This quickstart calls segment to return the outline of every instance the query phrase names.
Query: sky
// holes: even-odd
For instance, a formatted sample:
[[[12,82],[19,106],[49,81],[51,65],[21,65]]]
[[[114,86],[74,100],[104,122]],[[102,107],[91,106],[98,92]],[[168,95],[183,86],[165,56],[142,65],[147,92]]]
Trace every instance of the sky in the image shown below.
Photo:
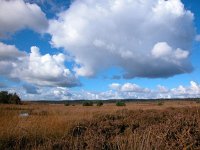
[[[132,99],[177,98],[193,98],[200,97],[200,0],[101,0],[0,0],[0,91],[6,90],[10,92],[16,92],[24,100],[66,100],[89,99]]]

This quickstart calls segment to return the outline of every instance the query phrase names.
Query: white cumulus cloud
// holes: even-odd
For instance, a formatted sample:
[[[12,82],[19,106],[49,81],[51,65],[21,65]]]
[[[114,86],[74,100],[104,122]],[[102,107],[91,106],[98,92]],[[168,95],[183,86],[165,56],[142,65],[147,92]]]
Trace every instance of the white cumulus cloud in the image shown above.
[[[43,55],[41,55],[38,47],[34,46],[31,47],[31,51],[30,54],[19,50],[14,46],[12,45],[7,45],[3,43],[0,42],[0,75],[11,79],[16,79],[39,86],[50,86],[71,87],[80,85],[79,81],[78,80],[65,65],[65,55],[61,53],[54,55],[47,54]],[[29,86],[25,86],[26,89],[30,90]]]
[[[118,83],[113,83],[109,85],[109,88],[115,90],[119,90],[121,87],[122,86]]]
[[[7,45],[1,42],[0,43],[0,61],[2,60],[11,59],[15,59],[16,57],[20,57],[25,55],[25,53],[20,51],[18,51],[18,49],[13,45]]]
[[[153,78],[160,77],[169,77],[174,75],[192,71],[192,67],[189,58],[192,42],[195,37],[195,28],[193,24],[194,17],[192,12],[185,9],[183,3],[179,0],[112,0],[83,0],[81,1],[77,0],[72,3],[69,9],[58,14],[58,17],[49,22],[50,26],[48,32],[52,36],[51,43],[54,47],[64,47],[74,58],[76,64],[74,70],[78,76],[94,76],[99,72],[114,66],[124,69],[124,78],[145,77]]]
[[[151,90],[147,88],[143,88],[136,84],[132,83],[126,83],[122,85],[118,83],[113,83],[109,85],[109,87],[112,91],[113,90],[120,92],[128,92],[143,93],[149,93],[150,91]]]
[[[15,68],[16,64],[20,63],[22,59],[26,56],[26,53],[18,50],[14,45],[8,45],[1,42],[0,43],[0,75],[10,75],[12,71]]]
[[[57,85],[58,86],[76,86],[77,82],[75,76],[71,73],[69,69],[66,68],[64,64],[65,60],[65,56],[61,53],[56,55],[44,54],[46,55],[41,55],[39,51],[39,47],[34,46],[32,47],[31,48],[31,52],[28,57],[26,61],[24,61],[23,68],[16,69],[16,74],[20,73],[22,74],[21,78],[27,82],[39,85],[53,86]]]
[[[25,28],[29,28],[34,30],[38,32],[44,32],[48,26],[48,22],[45,15],[42,11],[38,5],[34,4],[26,3],[22,0],[0,0],[0,37],[3,37],[8,35],[6,34],[11,34],[17,31]]]
[[[125,84],[114,83],[109,85],[110,89],[105,91],[99,92],[90,91],[84,90],[80,90],[78,91],[64,87],[47,87],[41,86],[36,88],[31,85],[25,85],[22,87],[12,88],[4,87],[0,87],[0,89],[9,90],[7,91],[15,92],[19,93],[22,97],[23,99],[30,100],[85,100],[94,100],[101,99],[105,100],[110,99],[147,99],[168,98],[199,98],[200,96],[200,86],[197,82],[193,81],[190,81],[190,85],[186,86],[180,85],[177,87],[171,88],[171,89],[161,85],[158,85],[157,87],[150,89],[146,88],[133,83],[123,83]],[[124,87],[126,87],[126,90],[124,90]]]
[[[171,89],[171,93],[175,96],[182,97],[180,98],[189,97],[200,97],[200,85],[197,83],[193,81],[192,82],[191,80],[190,85],[189,87],[185,87],[181,85],[179,87]]]
[[[183,50],[179,48],[178,48],[175,50],[171,49],[173,48],[171,47],[165,42],[160,42],[158,43],[153,47],[152,52],[153,57],[157,58],[158,59],[164,59],[162,60],[172,62],[176,65],[178,65],[182,66],[181,62],[182,63],[186,63],[184,62],[187,61],[188,55],[189,57],[189,52],[185,50]],[[184,61],[182,61],[183,59]]]

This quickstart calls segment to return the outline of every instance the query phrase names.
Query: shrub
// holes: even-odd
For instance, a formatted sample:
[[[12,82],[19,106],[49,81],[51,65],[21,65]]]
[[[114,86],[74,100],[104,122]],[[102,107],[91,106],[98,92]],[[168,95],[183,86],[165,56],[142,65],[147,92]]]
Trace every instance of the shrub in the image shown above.
[[[125,102],[119,101],[117,103],[116,101],[116,106],[126,106]]]
[[[103,102],[102,101],[98,101],[96,105],[97,106],[103,106]]]
[[[63,105],[68,106],[69,106],[71,105],[67,102]]]
[[[157,105],[160,106],[164,105],[164,102],[158,102]]]
[[[198,99],[197,98],[196,103],[200,103],[200,99]]]
[[[21,104],[21,100],[17,94],[16,93],[12,94],[7,92],[8,91],[1,91],[0,94],[0,103],[7,104]]]
[[[93,106],[93,102],[91,101],[85,101],[85,103],[84,101],[82,105],[85,106]]]

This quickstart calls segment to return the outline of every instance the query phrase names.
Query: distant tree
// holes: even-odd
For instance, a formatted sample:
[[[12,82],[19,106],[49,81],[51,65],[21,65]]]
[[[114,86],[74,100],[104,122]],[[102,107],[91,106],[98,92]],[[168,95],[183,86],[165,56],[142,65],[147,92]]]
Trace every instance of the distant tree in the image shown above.
[[[9,93],[6,91],[1,91],[0,94],[0,103],[2,103],[7,104],[9,101]]]
[[[12,93],[9,100],[11,104],[21,104],[21,100],[17,94],[15,92],[12,96]]]
[[[160,101],[156,103],[158,104],[156,105],[160,106],[164,105],[164,102]]]
[[[103,106],[103,102],[102,101],[98,101],[96,105],[99,106]]]
[[[21,104],[21,100],[17,94],[16,93],[12,94],[7,92],[8,91],[1,91],[0,94],[0,103],[7,104]]]
[[[200,103],[200,99],[196,99],[196,103]]]
[[[93,106],[93,102],[91,101],[85,101],[85,103],[84,101],[82,105],[85,106]]]
[[[70,104],[71,103],[67,102],[63,105],[68,106],[70,106]]]
[[[126,106],[125,102],[119,101],[117,103],[116,101],[116,106]]]

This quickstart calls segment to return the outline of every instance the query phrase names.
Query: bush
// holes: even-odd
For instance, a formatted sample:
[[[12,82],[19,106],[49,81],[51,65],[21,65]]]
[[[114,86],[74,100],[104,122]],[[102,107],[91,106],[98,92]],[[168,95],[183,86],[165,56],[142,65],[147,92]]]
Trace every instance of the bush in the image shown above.
[[[8,91],[1,91],[0,94],[0,103],[7,104],[21,104],[21,100],[17,94],[16,93],[12,94],[7,92]]]
[[[69,106],[71,105],[67,102],[63,105],[68,106]]]
[[[102,101],[98,101],[96,105],[97,106],[103,106],[103,102]]]
[[[158,102],[157,105],[160,106],[164,105],[164,102]]]
[[[196,103],[200,103],[200,99],[198,99],[197,98]]]
[[[85,103],[84,101],[82,105],[85,106],[93,106],[93,102],[91,101],[85,101]]]
[[[125,102],[119,101],[117,103],[116,101],[116,106],[126,106]]]

